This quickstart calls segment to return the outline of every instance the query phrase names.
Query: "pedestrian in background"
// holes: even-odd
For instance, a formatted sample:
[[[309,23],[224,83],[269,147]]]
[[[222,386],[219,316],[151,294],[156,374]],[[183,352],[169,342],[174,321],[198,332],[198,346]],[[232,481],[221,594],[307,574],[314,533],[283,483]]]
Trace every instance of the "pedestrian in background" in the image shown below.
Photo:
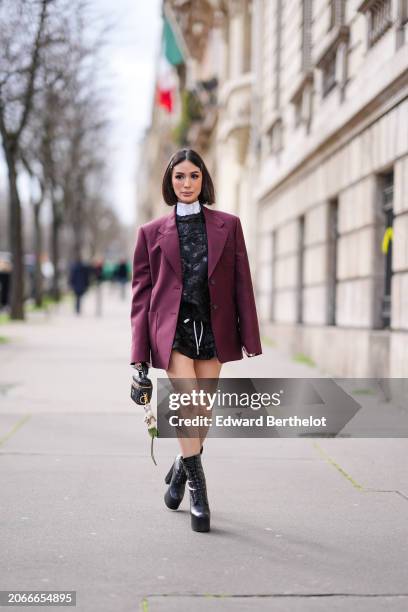
[[[12,267],[12,263],[4,259],[0,259],[0,310],[4,309],[9,306],[10,298],[11,275]]]
[[[122,259],[119,263],[115,271],[115,278],[118,282],[120,286],[120,295],[122,300],[124,300],[126,296],[126,292],[125,291],[127,284],[129,280],[129,272],[128,265],[126,259]]]
[[[104,263],[102,258],[96,258],[91,268],[92,272],[93,279],[95,280],[96,308],[96,316],[102,316],[102,291],[103,273]]]
[[[81,301],[82,297],[86,292],[89,286],[89,270],[87,265],[82,262],[81,258],[77,258],[75,262],[71,265],[69,279],[69,283],[75,295],[75,312],[79,315],[81,311]]]
[[[240,219],[235,215],[209,208],[215,201],[213,182],[202,158],[192,149],[182,149],[172,157],[165,171],[162,184],[162,194],[167,205],[174,208],[169,214],[149,222],[139,228],[134,254],[133,269],[131,319],[132,337],[131,364],[140,369],[146,364],[165,370],[176,392],[193,391],[186,388],[187,379],[195,381],[206,379],[216,386],[223,363],[243,358],[242,348],[249,358],[262,353],[256,308],[248,258]],[[210,515],[205,476],[201,460],[203,444],[208,428],[194,429],[192,437],[182,437],[177,433],[181,449],[164,481],[169,485],[165,495],[165,504],[175,511],[181,503],[187,481],[190,494],[191,529],[205,532],[210,530]],[[212,417],[206,405],[200,410],[199,415]]]

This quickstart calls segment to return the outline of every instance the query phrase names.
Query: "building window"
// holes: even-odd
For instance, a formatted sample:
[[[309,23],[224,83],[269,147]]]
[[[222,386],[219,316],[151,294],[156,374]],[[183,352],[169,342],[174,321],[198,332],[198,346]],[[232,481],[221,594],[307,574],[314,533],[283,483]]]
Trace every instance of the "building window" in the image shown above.
[[[304,215],[299,217],[299,231],[298,254],[297,286],[296,305],[296,319],[297,323],[303,323],[303,305],[304,283],[304,267],[305,239],[305,219]]]
[[[271,231],[272,237],[272,273],[271,290],[270,313],[270,321],[275,321],[275,310],[276,288],[276,281],[277,259],[278,254],[277,241],[277,229]]]
[[[272,125],[269,129],[267,133],[267,137],[269,153],[278,153],[282,149],[283,145],[283,126],[282,121],[279,117]]]
[[[324,63],[322,66],[322,89],[323,97],[327,95],[336,84],[336,69],[337,49],[335,48],[330,51],[330,52],[325,59]]]
[[[330,8],[329,27],[329,31],[334,27],[336,22],[335,17],[335,13],[336,1],[334,0],[330,0]]]
[[[302,93],[294,102],[294,113],[295,127],[297,127],[301,124],[302,120],[303,100],[303,91]]]
[[[384,33],[391,25],[392,22],[391,17],[391,0],[383,0],[375,3],[370,11],[370,20],[369,43],[371,47]]]
[[[282,30],[282,15],[283,11],[282,0],[276,0],[275,17],[275,53],[274,76],[274,110],[279,111],[281,103],[281,64]]]
[[[393,208],[394,176],[393,170],[380,178],[381,182],[381,203],[384,222],[383,223],[382,250],[384,257],[384,281],[381,314],[383,327],[389,327],[391,319],[391,297],[392,275],[392,237],[394,213]]]
[[[405,27],[408,21],[408,0],[399,0],[397,6],[396,34],[396,49],[398,49],[405,44],[406,35],[405,32]]]
[[[340,93],[340,100],[343,100],[347,79],[348,47],[350,32],[349,27],[344,24],[339,24],[328,34],[315,62],[315,67],[321,71],[321,93],[323,98],[332,90],[334,86],[338,85]]]
[[[330,0],[330,6],[329,27],[329,31],[333,29],[336,26],[344,24],[344,0]]]
[[[312,35],[312,0],[303,0],[302,19],[302,70],[305,71],[309,70],[311,66],[311,57]]]
[[[392,0],[364,0],[358,10],[366,15],[368,22],[368,46],[370,47],[374,45],[389,28],[392,24]]]
[[[313,76],[311,50],[312,44],[312,0],[303,0],[302,7],[302,36],[301,59],[301,67],[300,74],[295,86],[290,95],[290,103],[293,104],[294,112],[294,122],[295,128],[304,123],[308,131],[310,126],[311,112],[311,101]]]
[[[336,199],[329,202],[328,229],[328,278],[327,321],[327,325],[336,325],[337,288],[337,262],[338,240],[339,236],[338,227],[338,200]]]
[[[303,74],[303,77],[297,89],[291,97],[290,101],[293,105],[294,113],[294,126],[297,128],[304,123],[308,134],[310,128],[312,109],[313,81],[313,73],[310,71]]]
[[[405,25],[408,21],[408,0],[400,0],[399,7],[400,17],[400,21],[402,25]]]
[[[243,28],[243,37],[242,52],[243,56],[242,59],[243,73],[248,73],[251,69],[251,58],[252,56],[251,51],[252,39],[251,41],[252,23],[252,5],[246,4],[244,9]]]

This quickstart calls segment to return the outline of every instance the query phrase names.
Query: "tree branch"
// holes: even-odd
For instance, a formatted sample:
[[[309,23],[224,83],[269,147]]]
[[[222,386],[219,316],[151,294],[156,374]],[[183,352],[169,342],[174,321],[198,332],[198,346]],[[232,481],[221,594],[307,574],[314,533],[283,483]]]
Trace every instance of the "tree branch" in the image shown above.
[[[15,134],[16,141],[17,143],[26,124],[33,104],[34,84],[39,64],[39,59],[42,36],[47,15],[47,6],[50,0],[42,0],[42,4],[38,28],[34,43],[32,59],[26,91],[24,97],[23,112],[20,124]]]
[[[9,133],[6,127],[5,120],[5,109],[2,97],[1,87],[0,90],[0,134],[2,138],[3,146],[7,162],[9,162],[9,156],[13,147],[15,143],[14,134],[9,134]]]

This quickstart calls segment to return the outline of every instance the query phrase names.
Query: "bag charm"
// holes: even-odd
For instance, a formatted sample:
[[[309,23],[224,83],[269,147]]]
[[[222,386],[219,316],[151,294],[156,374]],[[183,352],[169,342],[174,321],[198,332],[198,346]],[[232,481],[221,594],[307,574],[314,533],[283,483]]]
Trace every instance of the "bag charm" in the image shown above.
[[[151,437],[151,457],[155,465],[157,465],[153,452],[153,448],[154,438],[159,436],[156,424],[156,419],[153,413],[150,402],[152,396],[153,386],[152,382],[148,377],[148,366],[143,362],[141,367],[134,368],[137,370],[137,374],[132,376],[131,397],[134,402],[138,405],[143,406],[145,414],[144,419],[148,429],[148,432]]]

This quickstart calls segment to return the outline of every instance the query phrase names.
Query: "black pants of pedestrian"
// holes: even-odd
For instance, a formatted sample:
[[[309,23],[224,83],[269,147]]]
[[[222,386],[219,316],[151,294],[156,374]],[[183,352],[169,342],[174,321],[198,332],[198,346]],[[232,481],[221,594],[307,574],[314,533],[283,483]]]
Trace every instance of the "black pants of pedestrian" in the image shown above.
[[[75,294],[76,298],[75,303],[75,310],[77,314],[80,314],[81,302],[81,300],[82,294]]]

